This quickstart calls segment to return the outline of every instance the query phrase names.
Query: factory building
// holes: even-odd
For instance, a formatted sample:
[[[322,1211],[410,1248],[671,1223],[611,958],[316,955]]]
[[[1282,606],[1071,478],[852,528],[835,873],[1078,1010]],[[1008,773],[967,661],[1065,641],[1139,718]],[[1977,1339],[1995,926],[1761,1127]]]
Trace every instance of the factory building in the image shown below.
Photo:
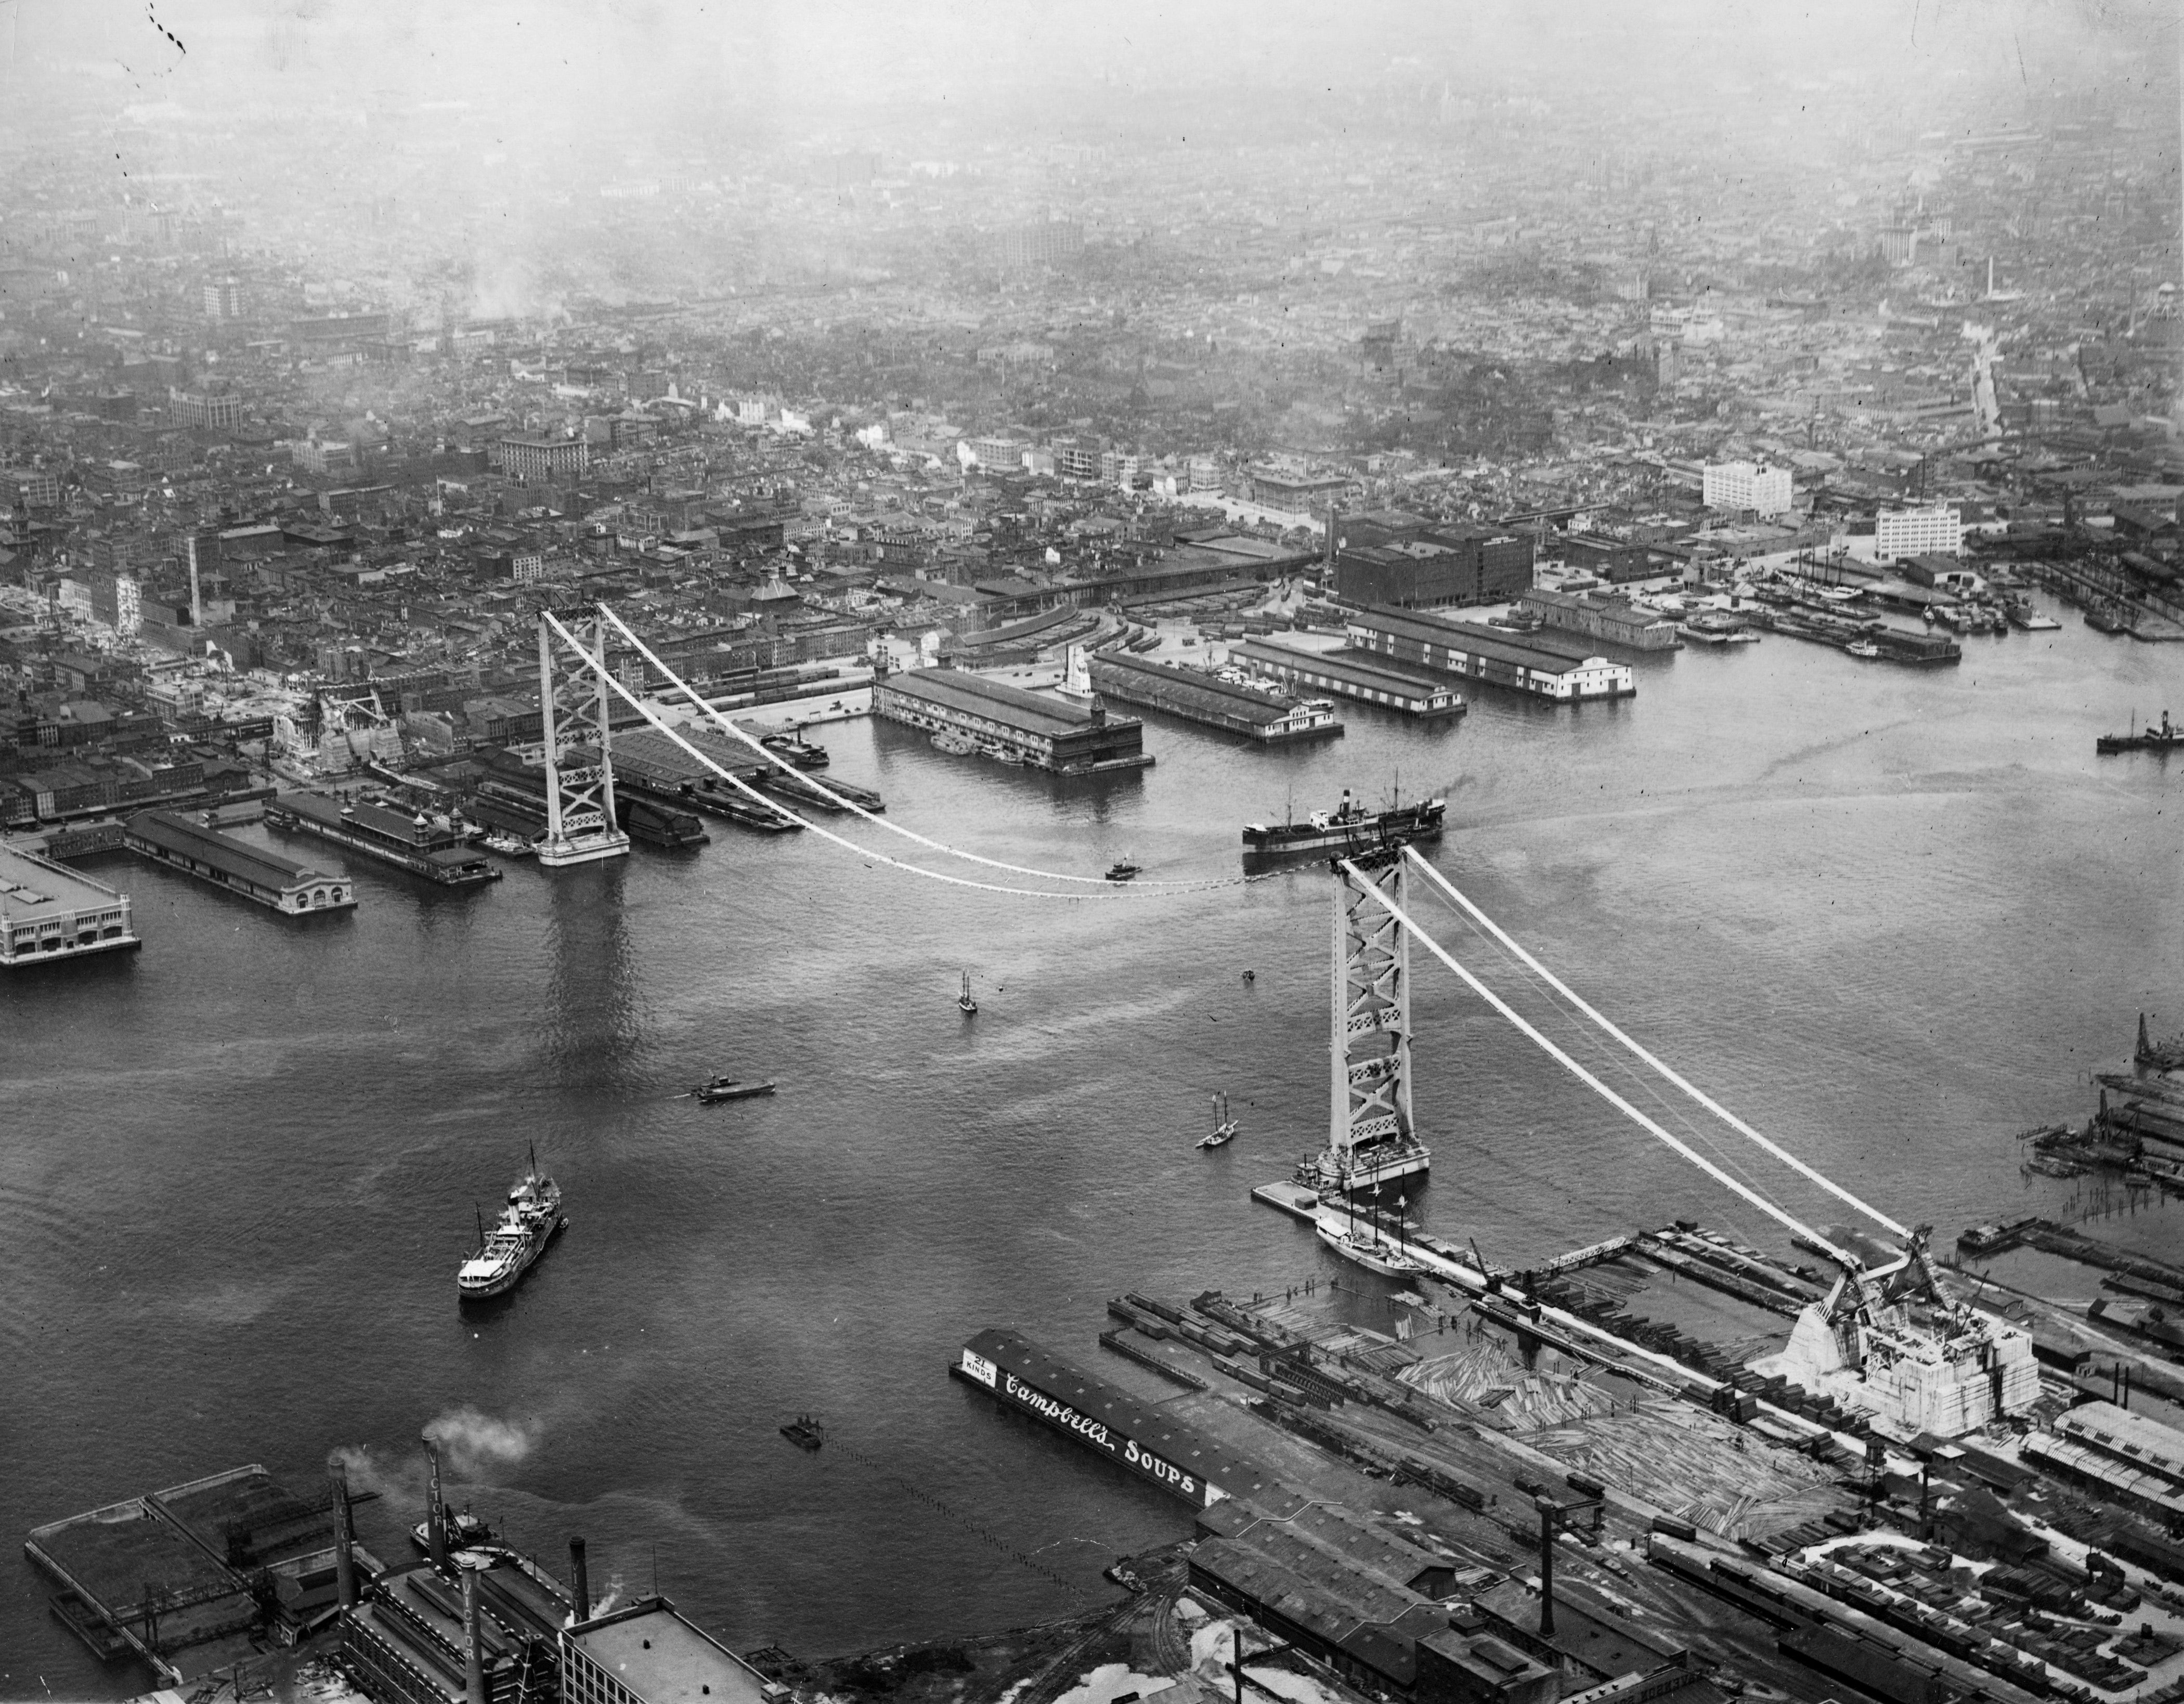
[[[1741,459],[1726,462],[1704,464],[1702,472],[1702,495],[1704,506],[1710,510],[1769,516],[1786,513],[1791,505],[1792,480],[1788,467]]]
[[[756,1668],[682,1617],[666,1597],[655,1596],[560,1630],[561,1704],[774,1704],[788,1696],[788,1689],[769,1681]]]
[[[147,810],[128,819],[123,843],[133,852],[290,916],[354,907],[357,901],[353,883],[232,838],[179,813]]]
[[[1594,534],[1573,532],[1563,534],[1556,545],[1567,567],[1588,573],[1613,585],[1652,578],[1663,571],[1656,565],[1653,552],[1648,546]]]
[[[2081,1405],[2057,1417],[2054,1435],[2035,1433],[2024,1440],[2023,1453],[2034,1465],[2156,1517],[2173,1531],[2184,1527],[2184,1434],[2156,1420],[2098,1400]]]
[[[1326,1501],[1288,1495],[1267,1508],[1233,1501],[1204,1510],[1196,1519],[1201,1541],[1190,1556],[1189,1577],[1191,1588],[1290,1642],[1367,1693],[1387,1694],[1426,1704],[1552,1704],[1560,1694],[1561,1673],[1439,1600],[1453,1589],[1452,1570],[1441,1557],[1373,1528],[1364,1516]],[[1472,1621],[1474,1630],[1461,1630],[1455,1621]]]
[[[891,675],[874,681],[873,712],[885,719],[937,733],[951,733],[970,738],[1034,767],[1067,777],[1150,766],[1154,760],[1142,750],[1142,724],[1134,719],[1109,717],[1099,699],[1086,710],[966,671],[933,667]]]
[[[1875,559],[1884,564],[1925,555],[1959,556],[1962,550],[1963,527],[1960,510],[1948,504],[1880,510],[1875,517]]]
[[[129,896],[25,848],[0,845],[0,970],[137,947]]]
[[[1377,608],[1348,616],[1346,627],[1352,649],[1446,675],[1484,681],[1560,704],[1632,696],[1636,689],[1630,667],[1539,635],[1518,636],[1507,631],[1418,613]]]
[[[1381,510],[1337,516],[1334,550],[1335,587],[1338,595],[1351,604],[1409,608],[1451,607],[1502,602],[1518,595],[1531,584],[1535,552],[1530,537],[1460,523],[1429,522],[1401,511]]]
[[[1538,588],[1525,594],[1518,602],[1517,612],[1537,618],[1550,628],[1640,651],[1673,649],[1679,646],[1676,623],[1658,611],[1641,610],[1624,597],[1592,598],[1579,593]]]
[[[519,1556],[499,1549],[464,1553],[482,1565],[460,1562],[445,1575],[424,1561],[384,1574],[349,1614],[342,1630],[341,1662],[379,1704],[523,1704],[552,1696],[560,1657],[560,1630],[571,1607],[558,1583]],[[469,1669],[473,1646],[476,1651],[477,1696],[472,1695]]]

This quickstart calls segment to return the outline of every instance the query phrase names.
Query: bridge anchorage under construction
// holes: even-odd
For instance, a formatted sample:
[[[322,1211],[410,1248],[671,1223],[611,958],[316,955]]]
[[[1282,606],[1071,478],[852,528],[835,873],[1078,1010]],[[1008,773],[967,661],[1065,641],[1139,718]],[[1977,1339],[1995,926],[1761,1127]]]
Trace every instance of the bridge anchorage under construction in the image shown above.
[[[2041,1394],[2031,1334],[1962,1300],[1930,1252],[1931,1227],[1905,1225],[1815,1169],[1702,1091],[1585,1000],[1409,845],[1334,860],[1330,1136],[1327,1150],[1304,1161],[1290,1183],[1261,1185],[1254,1198],[1309,1222],[1337,1245],[1356,1222],[1351,1197],[1406,1180],[1423,1181],[1431,1157],[1413,1120],[1410,953],[1413,941],[1542,1050],[1640,1128],[1789,1232],[1797,1245],[1825,1256],[1836,1272],[1825,1291],[1808,1290],[1786,1345],[1749,1363],[1751,1374],[1782,1382],[1892,1434],[1956,1436],[2031,1407]],[[1498,945],[1614,1047],[1798,1178],[1847,1205],[1880,1234],[1809,1224],[1635,1105],[1525,1016],[1418,925],[1409,877]],[[1412,1229],[1405,1205],[1381,1228],[1404,1274],[1437,1278],[1488,1303],[1505,1305],[1578,1354],[1615,1337],[1593,1320],[1540,1300],[1540,1273],[1499,1274],[1475,1250]],[[1672,1386],[1710,1397],[1725,1383],[1657,1356]],[[1614,1361],[1626,1362],[1630,1345],[1615,1339]]]

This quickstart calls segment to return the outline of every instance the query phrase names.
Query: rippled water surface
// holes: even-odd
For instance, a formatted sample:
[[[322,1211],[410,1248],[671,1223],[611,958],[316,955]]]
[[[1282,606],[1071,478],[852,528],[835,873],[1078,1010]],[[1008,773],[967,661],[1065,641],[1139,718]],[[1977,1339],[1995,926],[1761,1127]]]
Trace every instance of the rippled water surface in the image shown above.
[[[33,1524],[248,1460],[307,1481],[333,1445],[366,1446],[385,1496],[363,1512],[366,1539],[390,1556],[420,1509],[414,1440],[426,1421],[465,1406],[507,1426],[458,1491],[557,1568],[569,1534],[588,1537],[594,1579],[663,1590],[733,1642],[820,1652],[1060,1612],[1120,1552],[1184,1532],[1181,1507],[990,1409],[944,1376],[951,1351],[980,1326],[1013,1323],[1131,1382],[1092,1342],[1111,1294],[1273,1288],[1323,1265],[1304,1229],[1246,1200],[1325,1133],[1329,877],[1313,871],[1163,900],[1138,891],[1063,906],[919,883],[804,837],[760,840],[717,823],[711,847],[436,895],[359,860],[360,909],[298,927],[162,871],[106,866],[136,897],[143,951],[0,984],[0,1695],[124,1695],[146,1677],[99,1668],[44,1611],[46,1587],[14,1545]],[[1127,851],[1157,877],[1232,872],[1242,821],[1331,803],[1341,787],[1446,794],[1451,827],[1434,861],[1579,989],[1747,1118],[1893,1211],[1942,1229],[2004,1211],[2072,1211],[2074,1186],[2020,1177],[2013,1133],[2086,1109],[2086,1072],[2118,1062],[2142,1006],[2184,1028],[2183,764],[2093,755],[2093,734],[2184,697],[2184,650],[2102,639],[2068,616],[2063,632],[1972,642],[1960,669],[1912,674],[1780,640],[1647,661],[1635,701],[1562,712],[1484,694],[1456,727],[1426,727],[1351,707],[1344,740],[1266,753],[1156,719],[1144,775],[1077,785],[942,755],[903,729],[862,721],[823,729],[839,776],[878,788],[901,822],[1011,861],[1091,873]],[[1416,962],[1418,1117],[1437,1154],[1429,1222],[1515,1262],[1676,1215],[1780,1241],[1756,1213],[1631,1128],[1421,955]],[[531,1141],[566,1186],[573,1227],[498,1312],[459,1314],[452,1269]],[[1630,1094],[1626,1076],[1419,883],[1419,921]],[[778,1078],[776,1099],[709,1109],[675,1096],[716,1070]],[[1195,1150],[1212,1089],[1229,1090],[1244,1132],[1217,1155]],[[807,1456],[776,1429],[809,1408],[835,1441]],[[2152,1246],[2175,1222],[2145,1213],[2100,1228]],[[1804,1185],[1781,1198],[1816,1219],[1842,1213]],[[967,966],[983,1009],[967,1022],[953,998]],[[1772,1189],[1784,1178],[1742,1149],[1735,1161]]]

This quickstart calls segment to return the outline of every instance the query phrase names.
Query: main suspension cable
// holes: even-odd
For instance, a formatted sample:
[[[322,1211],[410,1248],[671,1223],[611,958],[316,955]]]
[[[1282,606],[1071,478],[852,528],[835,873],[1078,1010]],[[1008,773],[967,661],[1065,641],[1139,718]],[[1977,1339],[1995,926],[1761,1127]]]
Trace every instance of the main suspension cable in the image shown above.
[[[1417,940],[1529,1039],[1623,1113],[1683,1157],[1794,1233],[1806,1238],[1852,1271],[1863,1265],[1812,1228],[1686,1144],[1606,1083],[1537,1028],[1419,928],[1415,922],[1346,857],[1340,864],[1363,893],[1379,905]]]
[[[1892,1233],[1908,1238],[1913,1233],[1897,1221],[1843,1188],[1769,1138],[1687,1080],[1573,991],[1418,853],[1407,845],[1404,849],[1407,860],[1519,960],[1623,1046],[1713,1115],[1780,1161]]]
[[[805,782],[839,806],[878,827],[902,836],[929,849],[1010,873],[1047,881],[1099,886],[1121,886],[1101,876],[1085,876],[1023,866],[970,852],[928,837],[882,816],[830,790],[734,723],[665,664],[606,604],[598,607],[651,666],[658,670],[720,728],[752,748],[764,760],[802,776]],[[1148,879],[1129,884],[1140,889],[1202,890],[1216,887],[1240,885],[1259,877],[1243,877],[1195,880]]]

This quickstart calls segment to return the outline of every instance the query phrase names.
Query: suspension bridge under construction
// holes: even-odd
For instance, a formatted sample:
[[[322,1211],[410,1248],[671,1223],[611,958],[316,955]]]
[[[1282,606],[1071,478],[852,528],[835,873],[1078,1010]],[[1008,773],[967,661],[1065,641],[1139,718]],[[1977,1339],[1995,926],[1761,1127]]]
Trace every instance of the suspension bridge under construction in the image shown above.
[[[1889,1428],[1955,1436],[2029,1406],[2040,1391],[2030,1334],[1957,1297],[1930,1250],[1930,1227],[1907,1225],[1826,1176],[1696,1086],[1569,988],[1411,846],[1359,844],[1334,860],[1329,1128],[1326,1147],[1301,1161],[1292,1181],[1257,1189],[1256,1197],[1310,1221],[1340,1250],[1354,1230],[1357,1197],[1418,1188],[1430,1176],[1432,1150],[1416,1122],[1412,988],[1413,943],[1560,1066],[1644,1132],[1831,1264],[1832,1283],[1800,1311],[1788,1342],[1758,1373]],[[550,828],[539,861],[552,868],[624,855],[628,839],[614,827],[611,708],[616,699],[722,782],[780,810],[609,668],[610,637],[639,657],[665,688],[763,762],[788,765],[683,681],[606,604],[588,612],[543,612],[538,633]],[[1884,1241],[1821,1230],[1641,1107],[1515,1006],[1420,926],[1411,892],[1413,881],[1551,991],[1560,1013],[1697,1107],[1712,1124],[1849,1208]],[[1143,905],[1231,885],[1253,877],[1112,883],[1097,876],[1042,869],[970,853],[889,820],[806,777],[834,807],[905,846],[899,856],[787,812],[814,834],[864,860],[921,879],[1020,899]],[[1392,1229],[1396,1270],[1434,1276],[1479,1296],[1499,1298],[1580,1345],[1608,1335],[1596,1323],[1552,1308],[1451,1241],[1410,1234],[1401,1210]],[[1711,1376],[1669,1362],[1658,1374],[1704,1388]]]

